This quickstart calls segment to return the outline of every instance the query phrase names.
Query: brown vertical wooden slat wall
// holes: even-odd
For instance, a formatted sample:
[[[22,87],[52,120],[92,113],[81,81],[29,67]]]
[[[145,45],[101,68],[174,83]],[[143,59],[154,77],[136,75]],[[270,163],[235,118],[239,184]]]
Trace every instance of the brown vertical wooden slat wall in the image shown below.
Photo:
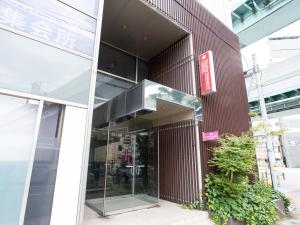
[[[199,189],[196,177],[197,177],[197,165],[195,160],[197,155],[194,137],[195,137],[195,121],[184,121],[159,127],[159,148],[160,154],[159,158],[160,168],[160,197],[164,199],[178,203],[192,202],[199,198]]]
[[[150,75],[149,79],[193,95],[193,84],[192,63],[194,60],[195,66],[197,94],[202,99],[203,111],[203,121],[198,128],[200,132],[217,130],[221,133],[231,133],[239,135],[242,132],[248,130],[249,126],[248,105],[245,85],[242,68],[238,37],[221,22],[211,14],[199,3],[195,0],[142,0],[158,10],[171,20],[183,27],[190,32],[193,40],[193,50],[196,55],[191,55],[189,44],[189,35],[178,41],[155,57],[150,62]],[[194,123],[190,121],[172,124],[160,128],[160,150],[161,154],[160,163],[160,192],[161,198],[176,202],[194,201],[199,191],[198,185],[193,183],[199,179],[195,170],[195,166],[191,166],[187,163],[196,163],[196,154],[194,154],[196,141],[200,141],[200,145],[202,180],[212,169],[207,166],[207,162],[211,157],[209,150],[216,143],[204,142],[195,139],[194,127]],[[217,93],[213,95],[204,97],[200,95],[198,54],[208,50],[212,50],[214,57],[214,61],[216,77]],[[191,135],[187,137],[187,132]]]
[[[192,70],[192,64],[193,57],[190,51],[190,43],[189,36],[187,36],[175,43],[167,49],[151,60],[149,64],[150,66],[150,79],[154,81],[184,92],[191,94],[193,94],[193,77],[191,76]]]

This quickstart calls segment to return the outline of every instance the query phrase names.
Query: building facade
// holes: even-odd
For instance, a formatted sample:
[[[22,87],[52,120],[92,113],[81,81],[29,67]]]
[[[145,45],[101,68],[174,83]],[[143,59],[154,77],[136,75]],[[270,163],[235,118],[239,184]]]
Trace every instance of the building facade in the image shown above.
[[[159,204],[159,198],[179,203],[192,202],[199,198],[203,190],[203,182],[206,174],[212,171],[207,163],[211,155],[209,150],[216,142],[203,142],[201,132],[214,132],[239,134],[249,128],[247,96],[242,68],[238,39],[232,32],[197,1],[170,0],[166,1],[148,0],[95,0],[91,1],[63,0],[32,1],[14,0],[2,0],[0,4],[0,33],[1,38],[0,73],[1,124],[0,129],[0,190],[2,198],[0,205],[0,222],[5,225],[26,224],[35,225],[82,224],[85,205],[104,215]],[[202,96],[200,88],[198,55],[209,50],[213,52],[216,84],[216,94]]]

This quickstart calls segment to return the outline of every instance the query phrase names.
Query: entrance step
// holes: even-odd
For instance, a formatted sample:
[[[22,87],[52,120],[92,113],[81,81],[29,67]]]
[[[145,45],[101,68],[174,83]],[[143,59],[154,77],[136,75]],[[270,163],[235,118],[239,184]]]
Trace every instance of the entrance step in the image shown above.
[[[160,207],[156,207],[152,208],[139,210],[121,214],[109,216],[104,218],[100,216],[89,208],[87,206],[85,209],[85,215],[83,225],[140,225],[213,225],[213,222],[208,218],[208,213],[204,211],[183,209],[180,205],[171,202],[160,200]]]

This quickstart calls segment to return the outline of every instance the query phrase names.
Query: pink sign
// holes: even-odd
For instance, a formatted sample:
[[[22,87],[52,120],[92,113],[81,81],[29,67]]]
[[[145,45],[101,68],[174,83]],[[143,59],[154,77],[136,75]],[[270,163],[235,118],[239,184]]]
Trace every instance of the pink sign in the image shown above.
[[[202,132],[202,137],[203,141],[209,141],[218,140],[219,138],[219,132],[217,131],[213,131],[211,132]]]

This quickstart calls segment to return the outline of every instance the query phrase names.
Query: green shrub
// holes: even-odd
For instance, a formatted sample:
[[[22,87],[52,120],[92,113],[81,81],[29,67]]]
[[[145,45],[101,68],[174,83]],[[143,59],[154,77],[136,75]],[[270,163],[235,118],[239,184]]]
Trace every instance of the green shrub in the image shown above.
[[[182,204],[182,207],[186,209],[192,209],[205,210],[206,208],[205,204],[202,199],[198,199],[200,200],[197,200],[191,203],[186,203]]]
[[[209,174],[205,180],[205,184],[207,200],[207,208],[213,212],[213,219],[216,225],[220,225],[227,224],[229,217],[231,217],[239,221],[246,222],[247,225],[273,225],[278,218],[275,203],[272,201],[274,197],[274,192],[272,188],[262,182],[257,181],[251,185],[248,178],[249,174],[253,174],[253,169],[256,163],[255,156],[255,145],[253,136],[251,132],[247,133],[240,136],[240,137],[229,135],[222,137],[219,142],[219,146],[213,149],[213,158],[210,162],[210,165],[215,166],[218,171],[214,174]]]

